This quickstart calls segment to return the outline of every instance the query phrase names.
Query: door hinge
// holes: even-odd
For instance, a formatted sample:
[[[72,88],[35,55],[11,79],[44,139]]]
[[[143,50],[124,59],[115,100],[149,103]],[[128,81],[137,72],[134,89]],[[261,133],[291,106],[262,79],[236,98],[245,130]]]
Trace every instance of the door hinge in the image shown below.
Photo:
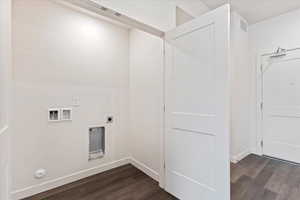
[[[262,101],[260,104],[260,109],[263,110],[263,107],[264,105]]]
[[[163,168],[166,169],[166,165],[164,161]]]
[[[263,72],[263,65],[260,65],[260,71]]]
[[[166,112],[166,105],[163,105],[163,111]]]
[[[263,149],[264,144],[263,139],[260,144]]]

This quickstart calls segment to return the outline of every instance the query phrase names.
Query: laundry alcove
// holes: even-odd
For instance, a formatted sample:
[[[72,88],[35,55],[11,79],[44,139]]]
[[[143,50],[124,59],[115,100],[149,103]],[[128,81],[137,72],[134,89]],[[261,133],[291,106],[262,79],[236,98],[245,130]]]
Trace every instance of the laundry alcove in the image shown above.
[[[14,114],[12,139],[18,148],[12,148],[12,195],[14,199],[21,199],[125,164],[131,163],[144,171],[155,180],[159,180],[161,164],[160,138],[162,134],[163,102],[163,38],[164,32],[121,14],[109,8],[103,7],[91,1],[87,1],[13,0],[13,58],[14,62],[13,101]],[[36,175],[42,170],[43,174],[37,180]]]

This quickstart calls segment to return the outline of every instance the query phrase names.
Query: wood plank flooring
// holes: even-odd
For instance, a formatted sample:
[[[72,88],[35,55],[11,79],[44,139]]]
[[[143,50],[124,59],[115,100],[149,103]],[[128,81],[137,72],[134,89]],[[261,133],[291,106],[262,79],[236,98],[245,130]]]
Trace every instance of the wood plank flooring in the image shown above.
[[[126,165],[94,176],[89,177],[67,185],[39,194],[29,198],[23,200],[176,200],[176,198],[172,196],[163,190],[159,187],[157,182],[152,179],[136,168],[131,165]]]
[[[131,165],[127,165],[90,177],[86,178],[76,182],[24,199],[25,200],[175,200],[177,199],[158,187],[158,183]],[[231,164],[231,200],[300,200],[300,167],[287,163],[253,155],[250,155],[237,164]]]
[[[250,155],[244,159],[237,164],[231,164],[231,200],[300,200],[300,168],[299,166],[284,162],[267,158],[254,155]]]

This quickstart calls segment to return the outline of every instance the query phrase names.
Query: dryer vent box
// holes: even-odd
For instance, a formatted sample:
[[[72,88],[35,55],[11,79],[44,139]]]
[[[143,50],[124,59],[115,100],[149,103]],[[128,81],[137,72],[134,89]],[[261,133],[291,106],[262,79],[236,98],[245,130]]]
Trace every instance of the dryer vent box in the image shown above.
[[[105,154],[105,127],[91,127],[93,128],[89,128],[89,160],[92,160],[102,158]]]

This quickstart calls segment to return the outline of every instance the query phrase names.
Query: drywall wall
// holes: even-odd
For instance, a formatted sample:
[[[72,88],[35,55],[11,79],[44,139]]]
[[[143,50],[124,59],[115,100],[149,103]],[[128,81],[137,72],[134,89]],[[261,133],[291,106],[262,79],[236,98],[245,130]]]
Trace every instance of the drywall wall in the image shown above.
[[[231,16],[231,159],[234,163],[238,161],[249,154],[250,150],[250,108],[249,108],[251,96],[251,76],[250,78],[251,71],[249,61],[250,63],[249,48],[249,35],[247,31],[241,28],[243,21],[246,29],[247,29],[247,24],[246,20],[241,17],[238,13],[232,11]]]
[[[136,141],[130,144],[130,153],[136,167],[138,167],[153,178],[159,180],[161,172],[162,143],[163,107],[163,40],[138,30],[131,30],[130,33],[130,120],[130,127],[131,141]],[[125,6],[119,1],[110,1],[115,3],[114,8],[124,12],[128,15],[145,23],[153,26],[165,31],[169,30],[176,26],[175,4],[165,1],[158,1],[145,0],[141,1],[134,1],[134,6],[127,2]]]
[[[300,13],[300,9],[290,12],[286,14],[252,25],[249,29],[250,37],[252,45],[252,49],[256,52],[273,52],[279,46],[283,48],[294,48],[300,46],[300,41],[299,34],[300,30],[298,27],[300,23],[299,19]]]
[[[258,61],[257,60],[258,56],[264,53],[274,52],[279,46],[286,49],[300,47],[300,28],[300,9],[288,13],[253,25],[249,27],[250,38],[251,48],[251,67],[252,71],[251,76],[252,94],[251,103],[251,143],[252,151],[258,153],[257,145],[261,142],[256,140],[257,130],[257,123],[256,114],[257,110],[256,95],[257,94],[256,87],[257,86],[256,79]]]
[[[163,40],[159,38],[135,29],[130,31],[130,115],[130,130],[132,141],[136,141],[131,146],[131,156],[137,161],[141,163],[151,170],[153,175],[149,174],[157,180],[160,172],[161,140],[163,121],[163,72],[164,66],[163,59]]]
[[[9,105],[11,70],[11,0],[1,0],[0,3],[0,200],[9,200],[10,182],[10,136],[9,132],[10,104]]]
[[[14,97],[13,106],[14,117],[13,128],[13,141],[14,147],[12,151],[13,157],[13,198],[16,199],[49,189],[101,171],[125,163],[129,153],[127,140],[129,136],[129,115],[129,30],[97,18],[92,17],[49,0],[13,0],[13,60],[14,80],[13,93]],[[89,127],[106,125],[106,156],[102,159],[88,162],[88,131]],[[73,121],[48,123],[47,108],[60,108],[62,107],[73,108]],[[47,173],[43,179],[35,179],[34,174],[36,170],[41,168],[46,169]],[[106,118],[110,115],[114,116],[114,124],[106,124]]]

